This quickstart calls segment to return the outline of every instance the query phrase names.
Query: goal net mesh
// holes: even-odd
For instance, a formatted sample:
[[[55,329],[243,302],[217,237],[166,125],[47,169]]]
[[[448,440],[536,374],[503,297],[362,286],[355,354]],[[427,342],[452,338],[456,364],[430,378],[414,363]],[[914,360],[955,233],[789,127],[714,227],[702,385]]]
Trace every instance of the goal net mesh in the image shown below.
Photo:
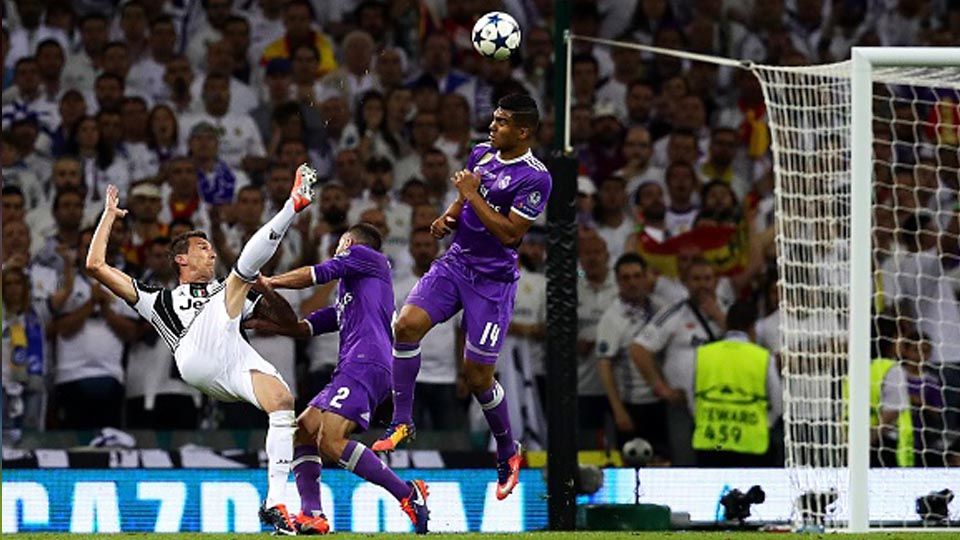
[[[872,274],[856,278],[872,280],[872,358],[891,360],[871,365],[871,466],[960,466],[957,400],[960,382],[960,330],[957,210],[957,196],[960,125],[960,68],[875,68],[872,106],[873,178],[851,179],[851,115],[850,62],[815,67],[753,67],[763,87],[772,144],[775,178],[786,462],[794,489],[796,522],[813,525],[843,526],[848,512],[846,411],[847,321],[849,314],[851,181],[872,182]],[[914,500],[894,502],[891,508],[903,525],[917,522]],[[882,486],[871,483],[870,519],[878,521]]]

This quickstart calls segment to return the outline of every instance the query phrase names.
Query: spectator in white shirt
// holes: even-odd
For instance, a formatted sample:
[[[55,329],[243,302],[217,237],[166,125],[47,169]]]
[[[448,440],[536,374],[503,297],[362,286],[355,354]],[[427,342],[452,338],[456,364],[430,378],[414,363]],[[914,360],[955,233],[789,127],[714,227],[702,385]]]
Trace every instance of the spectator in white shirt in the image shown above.
[[[75,88],[86,94],[93,90],[95,78],[101,67],[101,63],[103,50],[108,41],[108,20],[104,15],[97,13],[89,13],[80,19],[79,24],[81,43],[81,49],[71,56],[64,70],[62,80],[64,87],[69,88]]]
[[[124,398],[122,361],[126,344],[138,336],[140,327],[136,313],[120,299],[85,275],[82,262],[85,258],[93,233],[89,228],[82,233],[76,261],[66,263],[80,267],[70,296],[54,324],[56,331],[56,365],[54,381],[61,429],[95,429],[120,426]],[[113,231],[108,246],[108,258],[124,267],[119,251],[125,231],[122,227]]]
[[[128,164],[103,138],[97,120],[88,116],[78,122],[67,144],[67,153],[78,157],[81,161],[84,172],[87,196],[90,201],[101,201],[105,193],[107,185],[112,184],[119,188],[121,197],[125,197],[130,181]]]
[[[669,202],[666,215],[666,225],[668,233],[672,236],[682,234],[692,229],[700,208],[695,199],[698,181],[694,168],[685,162],[678,161],[671,164],[666,170],[666,186],[669,197]]]
[[[190,89],[194,78],[194,72],[185,56],[177,55],[169,59],[164,66],[163,81],[165,88],[163,94],[168,105],[179,115],[185,115],[193,112],[193,97]]]
[[[283,16],[285,0],[257,0],[254,6],[252,6],[249,16],[251,39],[250,51],[258,60],[262,55],[263,51],[269,44],[282,37],[284,33]]]
[[[205,16],[195,27],[191,29],[185,53],[194,69],[202,71],[211,67],[206,62],[206,50],[209,43],[222,39],[226,23],[231,14],[232,9],[231,0],[204,0],[202,4]]]
[[[233,46],[231,42],[225,39],[208,42],[206,49],[207,67],[206,72],[208,76],[215,75],[226,77],[229,82],[230,101],[228,108],[229,113],[243,115],[249,113],[258,106],[258,97],[251,87],[237,79],[233,75],[235,66]],[[206,79],[194,79],[191,88],[191,93],[196,99],[203,96],[203,89]],[[193,107],[198,110],[203,109],[203,104],[198,102]]]
[[[683,277],[690,298],[664,308],[653,319],[637,336],[630,350],[631,357],[658,398],[666,401],[671,462],[675,466],[693,466],[697,460],[691,445],[693,420],[685,398],[693,392],[695,351],[698,346],[720,338],[725,326],[725,313],[716,295],[716,275],[711,265],[703,259],[698,259],[690,263]],[[662,369],[656,362],[654,355],[663,353]]]
[[[628,197],[632,197],[640,185],[648,181],[652,181],[664,184],[664,170],[653,165],[650,161],[652,154],[652,141],[650,132],[644,126],[634,126],[626,129],[622,149],[623,156],[626,163],[616,174],[624,178],[627,182],[626,189]]]
[[[94,85],[95,111],[108,110],[118,110],[125,93],[125,87],[124,78],[114,73],[104,72],[97,75]]]
[[[15,120],[21,119],[32,116],[48,129],[54,129],[59,123],[59,118],[57,102],[47,100],[44,94],[37,62],[32,56],[19,59],[14,68],[14,86],[3,93],[2,126],[4,130],[9,130]]]
[[[233,14],[226,22],[224,33],[225,39],[230,43],[233,56],[233,65],[232,76],[237,80],[253,88],[258,87],[262,82],[262,71],[257,64],[263,52],[251,50],[251,30],[250,23],[247,18]]]
[[[603,429],[609,408],[597,366],[596,345],[598,324],[606,308],[612,304],[617,294],[616,285],[609,267],[606,245],[602,238],[593,230],[588,230],[580,235],[578,246],[579,265],[582,271],[578,280],[578,325],[577,346],[578,368],[578,412],[580,429],[593,431],[595,436]]]
[[[618,259],[614,268],[618,292],[618,296],[605,310],[598,324],[596,354],[598,358],[598,368],[617,431],[618,446],[637,436],[643,437],[653,446],[657,455],[663,457],[668,455],[666,412],[664,405],[655,395],[630,358],[629,349],[635,337],[654,315],[658,307],[651,303],[648,295],[652,287],[653,279],[645,261],[636,253],[626,253]]]
[[[53,39],[46,39],[38,45],[35,56],[43,88],[44,97],[50,102],[57,103],[65,89],[61,83],[61,78],[66,60],[64,48],[59,42]]]
[[[192,128],[201,123],[207,123],[216,127],[220,140],[220,158],[232,168],[245,170],[252,174],[264,170],[266,165],[266,152],[258,130],[249,114],[238,114],[229,112],[230,94],[230,77],[220,74],[209,74],[203,84],[203,100],[204,108],[202,112],[186,116],[182,120],[182,135],[191,133]]]
[[[15,4],[19,22],[10,33],[10,62],[15,62],[20,58],[32,55],[38,44],[47,39],[54,39],[63,47],[68,47],[68,38],[62,30],[46,24],[43,17],[46,5],[45,3],[32,0],[17,0]],[[10,14],[5,11],[4,16],[4,25],[6,26]]]
[[[199,181],[198,186],[199,192],[204,202],[210,205],[217,206],[229,204],[234,201],[239,190],[250,183],[249,178],[242,172],[233,168],[224,160],[220,158],[221,135],[216,126],[206,122],[201,122],[193,125],[188,139],[189,154],[194,164]]]
[[[149,47],[149,53],[133,64],[128,74],[128,83],[131,88],[143,93],[154,102],[170,99],[169,90],[164,81],[164,74],[167,63],[174,57],[177,38],[176,28],[173,19],[168,15],[162,15],[150,22]]]
[[[604,240],[611,258],[615,260],[624,252],[625,242],[627,238],[636,226],[625,209],[627,205],[626,184],[623,177],[612,175],[602,179],[598,183],[597,205],[594,211],[594,216],[597,227],[597,231]]]

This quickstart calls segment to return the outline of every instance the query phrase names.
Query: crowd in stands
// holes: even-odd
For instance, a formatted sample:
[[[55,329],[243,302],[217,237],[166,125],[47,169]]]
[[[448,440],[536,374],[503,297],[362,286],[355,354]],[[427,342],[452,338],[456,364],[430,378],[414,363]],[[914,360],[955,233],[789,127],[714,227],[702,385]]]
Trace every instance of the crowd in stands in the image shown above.
[[[3,0],[2,200],[4,428],[24,429],[179,429],[260,427],[262,420],[247,405],[212,404],[182,381],[164,341],[126,304],[86,276],[83,262],[108,184],[118,185],[128,217],[114,226],[108,250],[112,264],[146,283],[171,287],[177,279],[165,249],[180,232],[203,229],[217,248],[220,274],[228,273],[245,241],[287,199],[296,165],[309,162],[325,180],[316,204],[298,220],[263,273],[269,275],[328,259],[347,226],[365,220],[381,230],[393,269],[397,305],[446,246],[429,233],[430,224],[457,194],[448,178],[463,166],[473,143],[484,140],[496,100],[517,90],[534,96],[542,113],[534,152],[546,160],[554,143],[553,1],[524,0]],[[577,41],[572,57],[571,139],[581,170],[577,183],[579,286],[577,347],[582,447],[615,447],[638,435],[652,442],[658,463],[697,464],[692,442],[695,347],[724,336],[729,306],[746,301],[754,310],[738,310],[737,326],[752,317],[750,339],[777,357],[780,348],[771,141],[760,83],[747,71]],[[844,61],[853,45],[956,45],[960,36],[960,6],[956,1],[889,0],[573,0],[572,32],[786,66]],[[960,387],[960,372],[923,368],[960,363],[960,354],[937,343],[960,343],[960,316],[946,274],[958,264],[948,244],[887,234],[881,240],[890,271],[885,301],[903,317],[925,315],[930,328],[896,328],[886,357],[904,359],[907,394],[889,397],[898,413],[924,402],[923,414],[957,401],[955,393],[930,403],[922,384]],[[512,391],[528,393],[513,425],[529,449],[546,446],[542,407],[546,378],[546,238],[542,220],[520,246],[521,277],[513,322],[499,366]],[[877,215],[898,230],[912,217],[914,235],[956,227],[957,139],[898,132],[952,147],[927,177],[914,172],[924,162],[888,157],[894,189],[877,195],[900,209]],[[452,320],[435,328],[423,342],[414,421],[420,430],[486,430],[458,376],[459,322]],[[278,369],[304,404],[329,380],[337,358],[336,334],[305,341],[250,331],[249,342]],[[471,28],[479,15],[492,9],[511,12],[523,28],[523,46],[508,63],[480,57],[471,48]],[[335,301],[335,286],[281,293],[303,315]],[[781,463],[779,392],[770,391],[770,464]],[[919,295],[936,298],[935,305],[913,306]],[[881,125],[877,154],[886,147]]]

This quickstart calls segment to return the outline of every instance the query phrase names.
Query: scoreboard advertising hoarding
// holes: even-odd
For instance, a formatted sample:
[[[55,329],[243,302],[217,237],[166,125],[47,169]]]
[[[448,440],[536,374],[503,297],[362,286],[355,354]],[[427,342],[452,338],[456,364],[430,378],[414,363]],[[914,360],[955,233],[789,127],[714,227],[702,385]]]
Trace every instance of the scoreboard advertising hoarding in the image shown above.
[[[262,530],[256,514],[266,492],[265,470],[257,469],[87,469],[6,469],[2,477],[2,532],[33,531],[84,532],[258,532]],[[640,502],[670,505],[674,511],[688,512],[693,521],[710,522],[718,518],[720,496],[730,489],[744,490],[757,483],[767,492],[765,503],[755,506],[750,521],[789,521],[793,508],[789,476],[785,469],[740,469],[718,470],[676,469],[604,469],[604,487],[590,497],[580,496],[578,503],[633,503],[638,492]],[[495,495],[495,478],[493,469],[399,470],[403,478],[422,478],[430,484],[431,531],[445,532],[514,532],[544,529],[547,524],[546,485],[542,469],[521,470],[520,485],[508,499],[499,502]],[[340,469],[328,469],[322,474],[322,498],[324,510],[335,530],[362,532],[410,532],[409,520],[388,492]],[[960,469],[872,469],[871,474],[871,520],[900,520],[913,518],[915,499],[934,490],[960,488]],[[300,506],[294,482],[288,485],[288,506],[296,510]],[[960,515],[959,503],[950,504],[951,516]]]

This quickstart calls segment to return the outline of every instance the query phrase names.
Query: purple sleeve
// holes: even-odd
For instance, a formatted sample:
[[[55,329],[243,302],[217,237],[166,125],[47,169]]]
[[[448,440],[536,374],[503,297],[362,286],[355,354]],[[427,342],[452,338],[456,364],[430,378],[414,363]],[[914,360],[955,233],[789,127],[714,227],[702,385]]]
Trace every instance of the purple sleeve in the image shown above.
[[[311,328],[311,332],[314,336],[339,330],[339,324],[337,318],[336,308],[332,306],[313,311],[306,319]]]
[[[321,284],[350,275],[377,275],[380,253],[361,245],[354,246],[324,262],[313,266],[313,278],[315,284]]]
[[[544,209],[548,201],[552,186],[552,181],[549,172],[537,172],[528,177],[515,195],[512,206],[512,210],[523,217],[531,221],[537,219]]]

